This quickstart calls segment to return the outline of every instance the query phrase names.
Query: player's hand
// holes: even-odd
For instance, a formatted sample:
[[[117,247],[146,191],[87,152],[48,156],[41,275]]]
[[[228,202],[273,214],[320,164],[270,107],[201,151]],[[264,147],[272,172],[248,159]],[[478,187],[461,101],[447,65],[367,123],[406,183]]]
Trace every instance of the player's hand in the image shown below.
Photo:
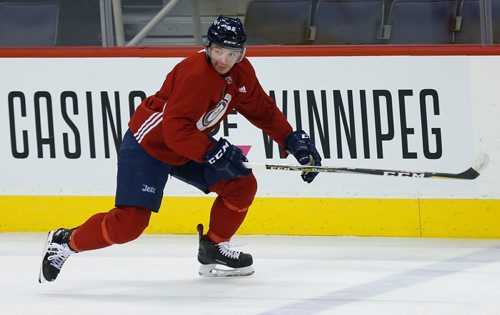
[[[287,137],[285,142],[286,146],[286,151],[294,156],[301,165],[306,165],[321,166],[321,157],[318,152],[315,146],[311,141],[308,135],[302,130],[298,130],[293,132]],[[302,172],[301,176],[304,181],[308,183],[312,182],[318,174],[318,172]]]
[[[208,151],[205,156],[205,162],[213,167],[222,179],[229,179],[240,176],[248,176],[252,171],[244,166],[242,163],[248,161],[243,154],[241,149],[229,143],[226,139],[220,138],[218,142],[215,143],[215,147]]]

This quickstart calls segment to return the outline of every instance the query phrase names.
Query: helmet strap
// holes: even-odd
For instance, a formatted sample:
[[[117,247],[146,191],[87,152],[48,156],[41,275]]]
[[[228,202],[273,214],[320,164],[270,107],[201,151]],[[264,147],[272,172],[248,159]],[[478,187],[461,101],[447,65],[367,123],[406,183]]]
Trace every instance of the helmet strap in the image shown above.
[[[246,47],[243,47],[241,50],[241,57],[238,61],[237,63],[241,62],[244,58],[245,56],[246,51]]]
[[[208,50],[210,46],[211,45],[207,45],[207,47],[206,45],[204,49],[207,59],[210,59],[210,55]]]

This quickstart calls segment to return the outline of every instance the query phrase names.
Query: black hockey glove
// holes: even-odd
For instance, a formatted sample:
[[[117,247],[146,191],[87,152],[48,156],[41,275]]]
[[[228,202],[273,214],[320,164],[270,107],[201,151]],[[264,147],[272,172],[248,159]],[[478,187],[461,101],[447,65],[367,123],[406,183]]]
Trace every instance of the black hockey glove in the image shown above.
[[[215,143],[215,147],[207,152],[205,156],[205,161],[215,169],[220,177],[227,180],[236,177],[249,175],[252,171],[244,166],[242,163],[248,161],[243,154],[241,149],[229,143],[226,139],[220,138],[218,142]]]
[[[308,135],[302,130],[292,132],[285,140],[286,147],[286,151],[294,156],[301,165],[306,165],[321,166],[321,157],[318,152],[314,145],[311,141]],[[302,172],[301,176],[304,181],[308,183],[312,182],[318,174],[318,172]]]

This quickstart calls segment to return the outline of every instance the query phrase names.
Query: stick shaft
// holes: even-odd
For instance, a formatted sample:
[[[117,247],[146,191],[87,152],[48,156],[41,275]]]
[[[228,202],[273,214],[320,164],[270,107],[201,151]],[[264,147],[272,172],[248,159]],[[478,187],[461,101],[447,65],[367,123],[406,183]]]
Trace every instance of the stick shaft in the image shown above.
[[[357,174],[401,177],[424,178],[462,179],[471,180],[476,178],[479,176],[479,172],[472,167],[460,173],[427,172],[415,171],[392,170],[359,168],[348,168],[325,166],[308,166],[296,165],[274,164],[265,164],[244,162],[244,164],[247,168],[256,169],[278,170],[289,171],[316,172],[351,174]]]

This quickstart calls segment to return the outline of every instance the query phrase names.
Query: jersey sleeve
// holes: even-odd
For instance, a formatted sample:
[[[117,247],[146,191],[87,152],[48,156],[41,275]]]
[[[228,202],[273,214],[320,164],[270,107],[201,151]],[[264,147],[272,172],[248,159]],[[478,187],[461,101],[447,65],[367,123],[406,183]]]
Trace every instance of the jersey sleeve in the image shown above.
[[[254,125],[268,134],[272,139],[283,147],[285,147],[285,139],[293,131],[291,126],[284,115],[277,106],[275,102],[263,89],[257,79],[254,70],[249,63],[245,75],[250,83],[247,95],[240,103],[237,108],[238,112],[240,113]]]

